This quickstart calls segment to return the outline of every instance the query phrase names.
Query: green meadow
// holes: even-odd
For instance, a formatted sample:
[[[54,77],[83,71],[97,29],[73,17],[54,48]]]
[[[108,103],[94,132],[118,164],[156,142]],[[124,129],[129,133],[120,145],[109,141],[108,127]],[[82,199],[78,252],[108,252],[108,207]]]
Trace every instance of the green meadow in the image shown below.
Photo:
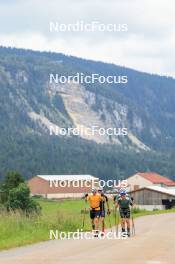
[[[36,243],[42,241],[49,240],[49,234],[50,230],[58,230],[58,232],[62,232],[75,231],[82,228],[83,216],[85,220],[84,231],[91,230],[91,227],[88,210],[84,210],[85,208],[85,202],[82,200],[64,200],[54,201],[50,200],[38,199],[37,201],[41,204],[42,210],[41,215],[34,215],[27,217],[19,212],[12,212],[8,213],[2,210],[0,212],[0,250]],[[158,214],[162,213],[175,212],[175,209],[171,210],[161,210],[149,212],[147,211],[135,209],[133,214],[134,218],[150,214]],[[108,215],[106,218],[106,226],[109,227],[111,222],[113,226],[115,223],[114,210],[112,211],[110,217],[110,221]],[[110,208],[114,209],[112,201],[110,201]],[[84,211],[86,213],[84,216]]]

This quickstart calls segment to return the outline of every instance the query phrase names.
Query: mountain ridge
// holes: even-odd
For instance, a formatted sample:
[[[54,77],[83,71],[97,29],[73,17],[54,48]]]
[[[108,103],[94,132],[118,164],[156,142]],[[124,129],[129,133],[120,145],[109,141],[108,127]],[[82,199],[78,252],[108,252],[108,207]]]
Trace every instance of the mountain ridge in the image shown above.
[[[106,139],[104,142],[100,142],[99,138],[93,143],[94,139],[90,139],[86,137],[82,137],[83,142],[91,147],[95,153],[98,148],[107,152],[109,143],[111,150],[111,159],[113,159],[113,148],[122,149],[123,155],[130,152],[134,153],[146,150],[152,155],[157,155],[161,151],[165,152],[167,156],[173,152],[175,144],[175,135],[174,131],[175,127],[175,80],[171,77],[164,77],[140,72],[112,64],[97,62],[60,54],[19,49],[4,48],[0,47],[0,101],[1,126],[0,141],[8,142],[8,138],[13,139],[13,143],[7,143],[11,149],[14,144],[17,149],[11,152],[9,157],[11,161],[5,161],[1,171],[1,176],[8,168],[15,167],[8,164],[16,164],[17,168],[22,166],[22,161],[13,161],[14,153],[18,152],[20,138],[26,140],[32,140],[32,147],[36,150],[36,145],[35,137],[42,141],[41,150],[49,145],[49,142],[55,142],[59,141],[60,144],[68,139],[62,138],[50,137],[47,126],[47,122],[66,128],[70,126],[75,127],[83,125],[86,129],[96,124],[106,128],[111,126],[118,127],[127,127],[128,131],[128,137],[116,137]],[[106,85],[96,84],[92,86],[88,84],[82,85],[50,85],[48,80],[49,72],[67,75],[79,72],[87,74],[96,72],[105,76],[112,74],[124,74],[128,76],[128,83],[125,85]],[[78,143],[83,149],[80,137],[74,140],[72,137],[67,140],[72,140],[76,142],[79,153],[84,152],[78,147]],[[34,165],[31,166],[32,171],[22,170],[28,175],[35,173],[40,173]],[[118,165],[115,160],[113,166],[113,176],[115,173],[115,167],[121,167],[121,159]],[[125,168],[121,169],[116,174],[119,178],[127,169]],[[29,146],[29,152],[25,158],[30,161],[32,151]],[[68,168],[71,173],[73,161],[69,160]],[[45,152],[45,160],[49,161],[50,152]],[[89,164],[87,161],[89,157],[84,159],[88,171]],[[53,165],[55,173],[61,167]],[[107,161],[108,157],[107,154],[101,153]],[[4,161],[2,156],[0,160],[0,165]],[[97,146],[96,143],[103,143],[102,146]],[[141,156],[149,156],[143,152]],[[149,165],[147,169],[151,169],[153,165]],[[75,161],[76,165],[78,170],[79,164]],[[40,160],[40,164],[42,163],[39,157],[35,157]],[[22,154],[19,153],[19,160]],[[110,175],[110,171],[105,173]],[[103,173],[99,172],[104,177]],[[66,146],[64,150],[66,153]]]

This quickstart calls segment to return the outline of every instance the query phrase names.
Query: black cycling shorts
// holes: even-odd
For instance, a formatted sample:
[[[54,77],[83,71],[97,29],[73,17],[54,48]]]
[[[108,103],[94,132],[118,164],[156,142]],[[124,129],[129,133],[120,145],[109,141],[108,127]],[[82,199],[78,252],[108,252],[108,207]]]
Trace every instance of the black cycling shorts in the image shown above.
[[[122,208],[120,208],[119,212],[120,210],[120,217],[123,218],[130,218],[130,209],[126,208],[128,209]]]
[[[105,210],[101,210],[103,211],[100,211],[100,217],[105,217]]]
[[[94,209],[90,210],[90,218],[92,219],[101,217],[100,216],[100,210],[92,210]]]

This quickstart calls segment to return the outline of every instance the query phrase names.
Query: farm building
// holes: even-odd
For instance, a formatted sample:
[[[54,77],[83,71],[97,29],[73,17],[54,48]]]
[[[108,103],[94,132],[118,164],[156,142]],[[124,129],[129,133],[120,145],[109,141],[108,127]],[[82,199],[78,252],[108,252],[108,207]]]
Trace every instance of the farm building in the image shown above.
[[[32,196],[36,195],[40,195],[46,198],[77,198],[82,197],[83,194],[87,192],[91,192],[91,188],[98,187],[99,180],[100,179],[90,175],[37,175],[29,180],[28,183],[31,193]]]
[[[169,209],[175,206],[175,190],[162,187],[158,186],[147,186],[149,187],[145,187],[135,190],[131,191],[130,194],[134,199],[136,206],[142,209],[150,210],[159,209]]]
[[[139,172],[131,176],[127,179],[128,186],[130,190],[131,191],[139,189],[144,187],[151,186],[157,186],[164,187],[168,189],[175,189],[175,182],[154,172],[150,172],[142,173]]]

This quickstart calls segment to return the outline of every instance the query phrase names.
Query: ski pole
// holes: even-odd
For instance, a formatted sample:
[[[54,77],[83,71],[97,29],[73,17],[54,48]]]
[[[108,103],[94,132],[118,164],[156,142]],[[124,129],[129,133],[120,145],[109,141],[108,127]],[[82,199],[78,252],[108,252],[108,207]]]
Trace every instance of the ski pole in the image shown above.
[[[111,231],[112,233],[112,227],[110,217],[110,213],[106,213],[108,214],[109,223]]]
[[[131,213],[132,227],[132,234],[134,237],[135,233],[135,227],[133,215],[132,209],[131,208]]]
[[[116,207],[115,209],[115,218],[116,232],[117,236],[118,236],[118,232],[119,218],[119,213]]]
[[[116,207],[114,207],[114,219],[115,227],[117,225],[116,216]]]
[[[118,229],[120,221],[120,212],[118,208],[117,213],[118,217],[117,222],[117,229]]]
[[[86,203],[84,208],[83,212],[84,210],[83,214],[82,227],[83,230],[85,225],[86,209]]]

